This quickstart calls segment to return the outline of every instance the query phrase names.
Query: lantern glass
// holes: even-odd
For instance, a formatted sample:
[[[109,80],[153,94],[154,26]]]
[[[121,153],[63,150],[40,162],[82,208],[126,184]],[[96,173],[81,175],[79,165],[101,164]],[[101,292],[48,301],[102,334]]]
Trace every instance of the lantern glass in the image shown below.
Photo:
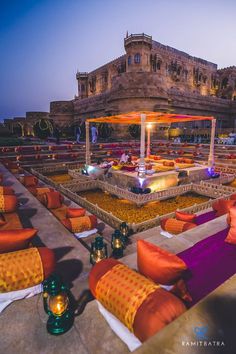
[[[66,293],[61,293],[59,294],[54,296],[50,296],[49,299],[49,308],[54,315],[59,316],[63,315],[67,309],[69,305],[69,301],[68,297]]]

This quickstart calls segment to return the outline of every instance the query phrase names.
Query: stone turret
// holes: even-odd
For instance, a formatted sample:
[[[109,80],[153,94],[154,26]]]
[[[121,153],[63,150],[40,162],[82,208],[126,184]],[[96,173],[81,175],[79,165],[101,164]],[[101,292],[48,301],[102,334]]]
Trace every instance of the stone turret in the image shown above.
[[[127,72],[141,72],[139,71],[149,72],[151,71],[150,62],[150,58],[152,46],[152,37],[143,33],[144,34],[132,34],[128,36],[124,39],[124,45],[126,52],[126,64]]]
[[[78,82],[78,98],[81,99],[88,97],[88,73],[86,72],[77,72],[76,77],[76,78]]]

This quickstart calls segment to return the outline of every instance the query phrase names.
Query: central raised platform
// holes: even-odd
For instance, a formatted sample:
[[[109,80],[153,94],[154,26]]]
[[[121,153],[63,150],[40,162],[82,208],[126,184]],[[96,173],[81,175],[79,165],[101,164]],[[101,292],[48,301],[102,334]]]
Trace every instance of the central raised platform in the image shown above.
[[[209,179],[210,175],[206,166],[196,166],[182,169],[178,169],[162,172],[155,173],[151,175],[147,175],[143,178],[138,177],[138,172],[131,172],[120,170],[117,171],[111,170],[109,179],[109,183],[116,185],[121,188],[125,188],[138,187],[145,189],[146,188],[150,188],[151,192],[155,192],[167,189],[171,187],[174,187],[180,184],[186,184],[198,182]]]

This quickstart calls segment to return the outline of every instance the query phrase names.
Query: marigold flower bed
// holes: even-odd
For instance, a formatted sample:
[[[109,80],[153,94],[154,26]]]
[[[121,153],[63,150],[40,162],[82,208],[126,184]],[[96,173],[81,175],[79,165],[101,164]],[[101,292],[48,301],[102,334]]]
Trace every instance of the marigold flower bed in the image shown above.
[[[71,181],[73,179],[69,174],[65,173],[66,174],[47,175],[49,176],[46,176],[54,182],[59,184],[61,183],[65,183]]]
[[[82,197],[85,198],[90,202],[97,205],[101,208],[108,212],[112,212],[113,215],[127,222],[132,223],[138,223],[149,220],[154,218],[158,215],[164,215],[174,211],[177,209],[183,209],[191,206],[195,204],[200,204],[208,201],[210,199],[208,197],[200,195],[193,193],[189,193],[165,200],[160,201],[150,202],[143,206],[139,207],[133,203],[127,200],[118,198],[100,190],[90,190],[77,193]]]

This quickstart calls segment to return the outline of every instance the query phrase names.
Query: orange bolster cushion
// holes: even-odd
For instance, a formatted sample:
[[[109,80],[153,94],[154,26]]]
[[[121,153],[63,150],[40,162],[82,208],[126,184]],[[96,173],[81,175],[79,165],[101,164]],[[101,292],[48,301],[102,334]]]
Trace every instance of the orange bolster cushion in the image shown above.
[[[151,279],[156,283],[167,285],[172,284],[181,277],[186,270],[187,266],[184,261],[177,256],[159,247],[144,240],[137,240],[137,263],[139,272],[145,276]]]
[[[229,223],[230,227],[229,231],[225,240],[225,242],[232,244],[236,244],[236,205],[229,210]]]
[[[24,175],[23,180],[22,182],[25,187],[33,187],[37,186],[38,182],[38,178],[34,176],[30,175],[29,176],[25,176]]]
[[[10,187],[0,186],[0,195],[13,195],[15,194],[14,190]]]
[[[94,229],[97,225],[97,217],[93,215],[87,215],[89,216],[85,216],[69,218],[62,220],[63,225],[72,232],[74,233],[78,233]]]
[[[194,223],[187,222],[179,220],[177,220],[173,218],[168,218],[170,219],[162,219],[161,222],[161,228],[166,231],[172,234],[178,234],[186,231],[196,227],[197,225]]]
[[[52,191],[54,192],[47,192],[44,194],[43,195],[43,204],[49,209],[56,209],[61,207],[64,199],[62,195],[58,192],[56,191]]]
[[[179,211],[176,211],[175,214],[176,219],[182,221],[193,223],[195,222],[197,215],[195,214],[191,214]]]
[[[73,218],[78,217],[85,216],[86,210],[83,208],[68,208],[67,211],[67,215],[66,213],[67,218]]]
[[[236,201],[234,200],[227,200],[221,199],[214,202],[213,201],[212,207],[215,212],[216,210],[216,216],[218,217],[228,213],[230,209],[231,208],[235,205]]]
[[[29,244],[37,232],[37,230],[32,228],[33,229],[27,229],[7,230],[0,230],[0,253],[4,253],[9,252],[20,250],[27,248]]]
[[[124,304],[127,308],[127,313],[132,313],[132,330],[134,334],[141,342],[145,341],[186,311],[186,307],[177,297],[156,285],[150,280],[145,278],[140,274],[124,266],[123,272],[118,271],[115,278],[109,278],[109,273],[122,263],[112,259],[107,259],[99,262],[92,268],[89,277],[89,285],[92,293],[105,307],[125,324],[125,316],[121,317],[120,310],[124,315],[123,308]],[[136,295],[142,296],[142,300],[138,305],[134,303],[135,298],[130,299],[135,292],[135,287],[137,287]],[[146,295],[144,293],[147,284],[148,288],[153,287],[153,291]],[[126,278],[127,274],[129,278],[133,276],[135,281],[127,283]],[[139,285],[145,283],[144,289]],[[104,285],[104,290],[98,288]],[[106,284],[104,284],[104,277],[106,277]]]
[[[54,253],[52,250],[42,247],[44,248],[30,248],[13,252],[0,254],[0,293],[20,290],[28,288],[39,284],[45,279],[54,271],[55,267],[55,258]]]
[[[0,212],[3,213],[14,212],[16,210],[17,206],[17,197],[14,195],[0,195]]]

